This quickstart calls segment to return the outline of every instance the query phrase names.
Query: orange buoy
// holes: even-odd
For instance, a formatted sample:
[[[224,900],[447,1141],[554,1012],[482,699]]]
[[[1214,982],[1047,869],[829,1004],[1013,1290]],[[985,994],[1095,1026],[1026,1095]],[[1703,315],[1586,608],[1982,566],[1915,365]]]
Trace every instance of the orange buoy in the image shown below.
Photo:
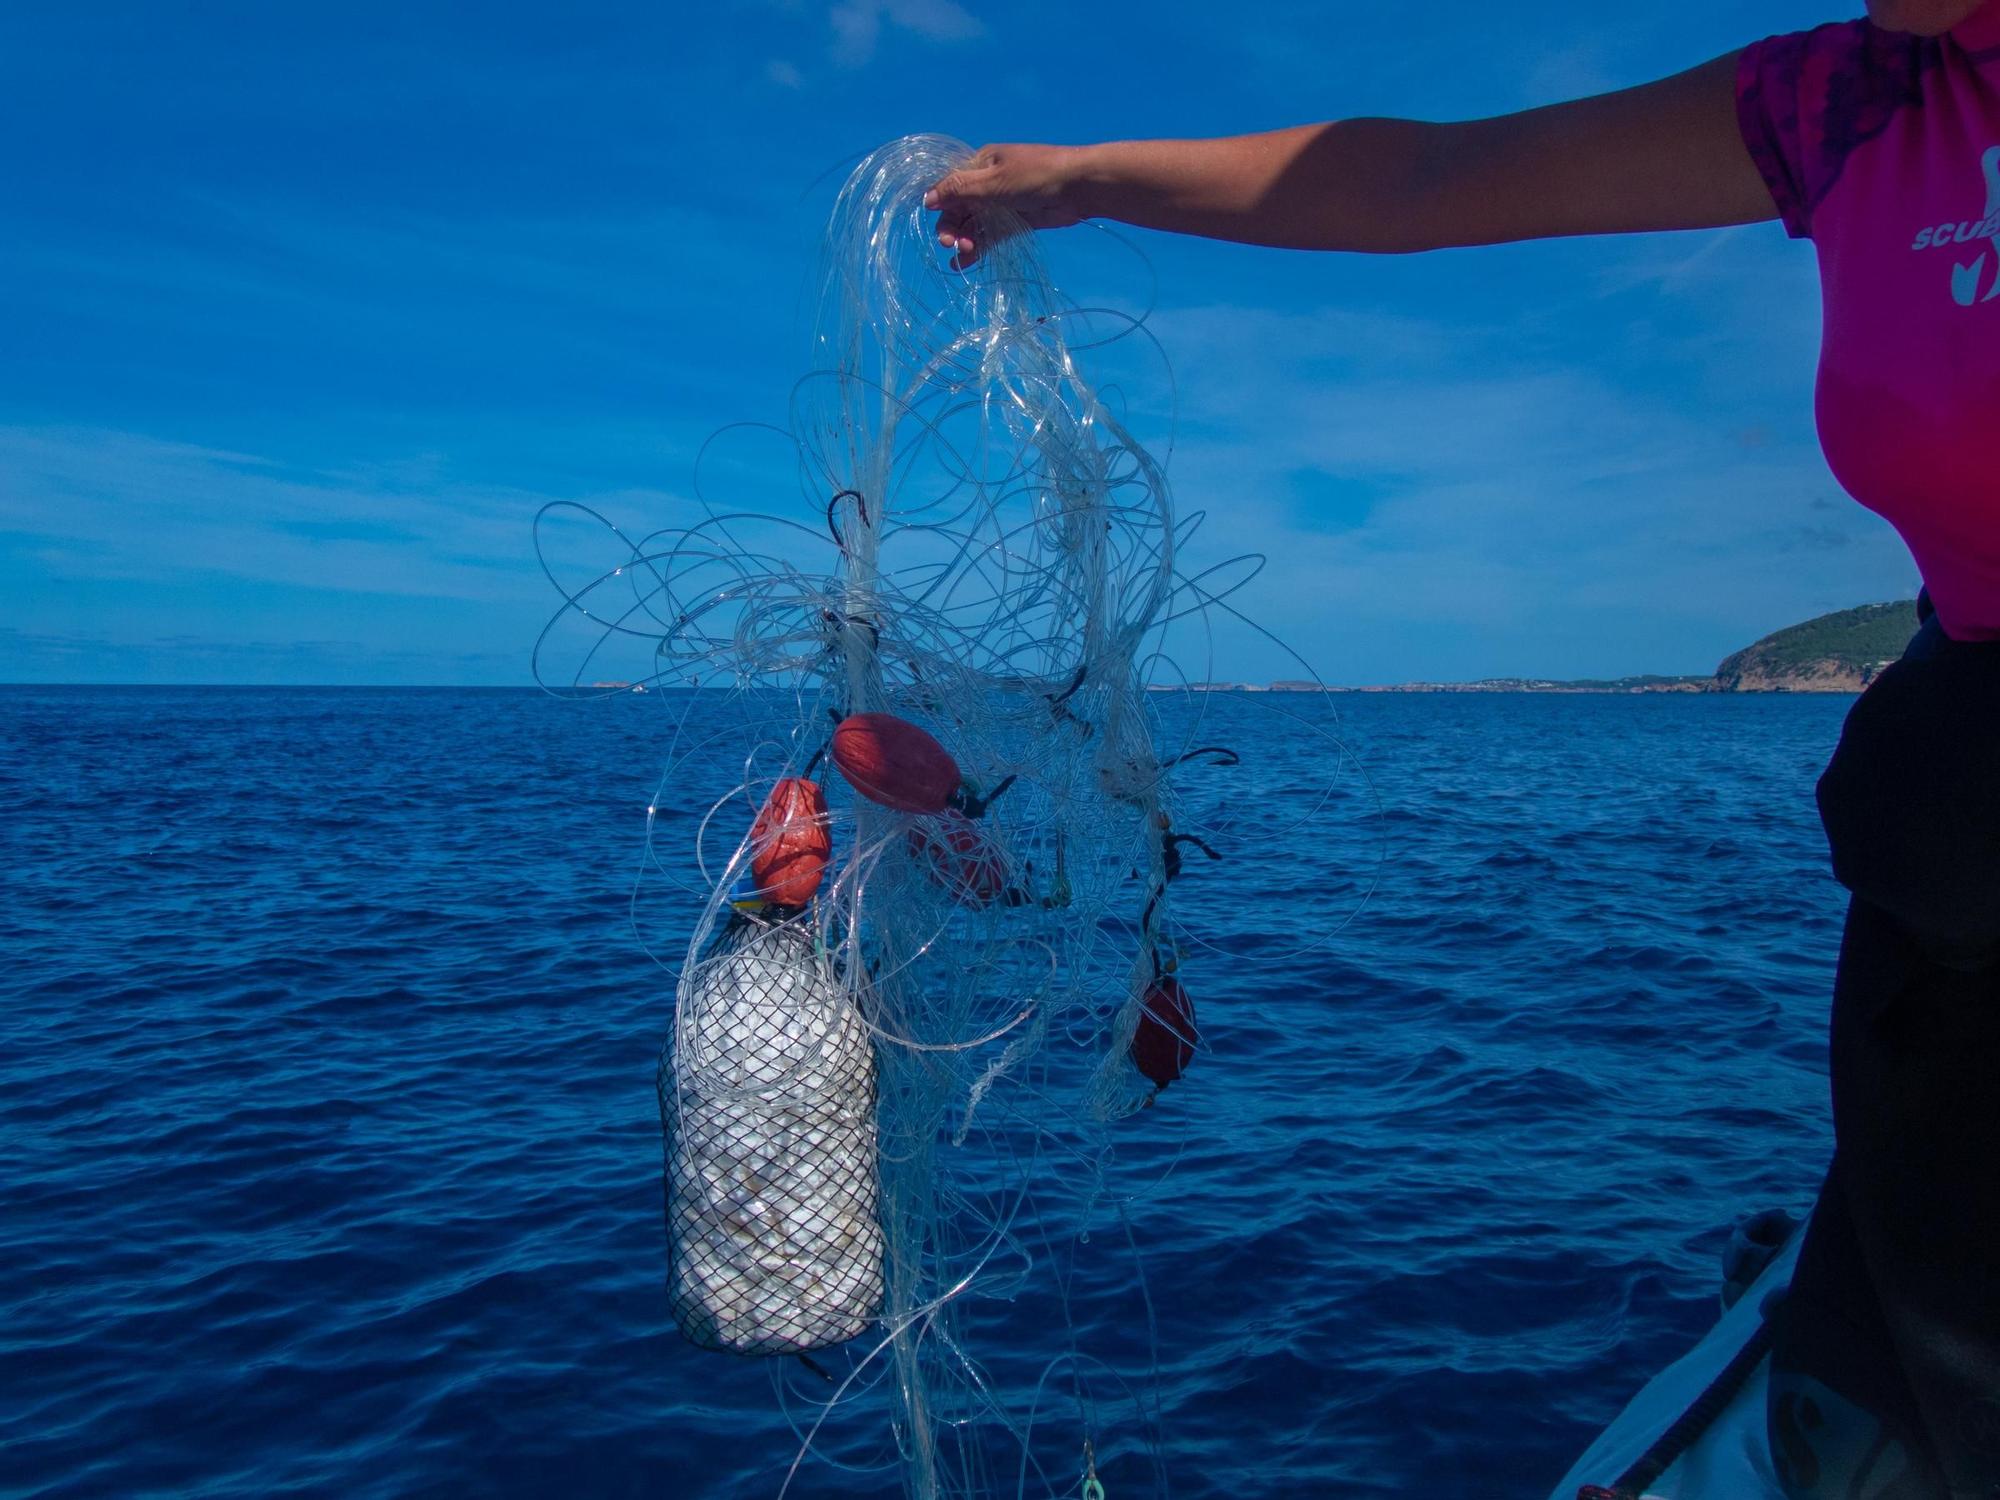
[[[893,714],[872,712],[850,715],[835,728],[831,742],[831,757],[857,791],[877,803],[901,811],[924,814],[940,813],[947,807],[962,779],[955,761],[939,742],[923,729]]]
[[[1005,891],[1008,883],[1005,858],[997,845],[985,836],[978,825],[955,810],[949,810],[913,825],[907,833],[907,843],[912,855],[933,881],[963,904],[983,908]]]
[[[1136,1067],[1158,1088],[1164,1088],[1182,1076],[1191,1061],[1199,1039],[1191,996],[1172,975],[1163,975],[1155,979],[1144,997],[1140,1018],[1129,1049]]]
[[[778,779],[763,803],[751,830],[752,859],[751,874],[759,895],[775,905],[804,906],[817,892],[830,858],[832,846],[827,805],[823,791],[817,782],[801,776]]]

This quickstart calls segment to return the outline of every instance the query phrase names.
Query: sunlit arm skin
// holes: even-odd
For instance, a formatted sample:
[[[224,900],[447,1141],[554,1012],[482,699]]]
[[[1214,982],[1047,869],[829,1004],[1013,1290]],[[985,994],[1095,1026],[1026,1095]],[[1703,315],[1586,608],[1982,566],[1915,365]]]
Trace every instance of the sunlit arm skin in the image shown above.
[[[1777,212],[1736,124],[1733,53],[1652,84],[1504,116],[1457,123],[1361,118],[1218,139],[1127,141],[1084,146],[989,145],[932,189],[939,239],[967,266],[1001,226],[989,211],[1004,208],[1033,229],[1057,227],[1095,218],[1237,242],[1302,249],[1401,252],[1562,236],[1712,227],[1771,219]],[[1983,0],[1868,0],[1871,18],[1885,28],[1936,35],[1969,16]]]
[[[981,210],[1004,205],[1036,229],[1096,218],[1238,242],[1303,249],[1400,252],[1558,236],[1721,226],[1775,217],[1771,198],[1739,134],[1734,101],[1735,54],[1642,87],[1495,118],[1458,123],[1362,118],[1219,139],[1134,141],[1077,147],[990,145],[933,189],[940,240],[969,265],[988,232]]]

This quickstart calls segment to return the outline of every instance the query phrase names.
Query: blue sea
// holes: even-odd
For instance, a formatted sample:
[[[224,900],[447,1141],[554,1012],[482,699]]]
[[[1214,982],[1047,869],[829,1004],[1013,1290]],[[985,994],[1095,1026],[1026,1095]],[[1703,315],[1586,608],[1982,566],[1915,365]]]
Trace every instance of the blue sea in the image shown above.
[[[628,911],[672,716],[669,694],[572,703],[524,690],[0,689],[0,1183],[0,1495],[774,1497],[797,1448],[769,1367],[683,1344],[665,1308],[655,1067],[672,981],[640,948]],[[1106,1399],[1096,1433],[1107,1496],[1542,1496],[1629,1394],[1713,1321],[1725,1228],[1748,1210],[1808,1205],[1829,1151],[1823,1032],[1843,899],[1828,872],[1811,793],[1850,700],[1830,697],[1366,696],[1290,699],[1291,710],[1334,726],[1380,811],[1292,830],[1293,843],[1192,861],[1180,921],[1206,931],[1186,962],[1208,1049],[1157,1106],[1113,1127],[1179,1153],[1171,1175],[1105,1211],[1071,1301],[1078,1345],[1147,1394],[1145,1406]],[[1228,798],[1246,808],[1330,776],[1324,739],[1275,732],[1267,703],[1213,694],[1209,736],[1241,750]],[[1313,919],[1325,839],[1374,891],[1329,944],[1279,963],[1234,962],[1229,940],[1286,902]],[[883,1410],[843,1412],[789,1491],[800,1500],[900,1494]],[[968,1340],[1000,1386],[1031,1385],[1070,1336],[1027,1291],[968,1312]],[[1069,1496],[1077,1428],[1052,1397],[1035,1442]]]

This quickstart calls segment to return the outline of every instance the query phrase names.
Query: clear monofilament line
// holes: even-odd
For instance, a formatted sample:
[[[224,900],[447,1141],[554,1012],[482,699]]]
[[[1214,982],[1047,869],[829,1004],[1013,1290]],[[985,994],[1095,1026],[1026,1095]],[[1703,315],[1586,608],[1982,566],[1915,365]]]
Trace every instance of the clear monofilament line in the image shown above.
[[[1017,1495],[1038,1475],[1051,1495],[1114,1407],[1138,1434],[1158,1431],[1142,1368],[1122,1374],[1086,1346],[1072,1284],[1093,1215],[1126,1205],[1111,1173],[1110,1132],[1154,1097],[1132,1049],[1176,932],[1168,880],[1168,821],[1220,838],[1181,801],[1209,770],[1163,750],[1162,711],[1179,714],[1180,750],[1203,719],[1198,698],[1150,691],[1198,677],[1173,663],[1164,633],[1169,619],[1219,617],[1254,565],[1187,576],[1165,472],[1089,380],[1143,322],[1071,305],[1050,283],[1035,235],[1003,236],[967,274],[945,267],[920,204],[924,190],[969,155],[958,142],[915,136],[883,147],[854,169],[832,212],[809,372],[793,387],[790,429],[731,428],[784,441],[782,460],[754,471],[764,489],[636,541],[581,506],[552,506],[538,527],[583,521],[582,561],[547,568],[566,602],[537,659],[555,660],[559,625],[583,631],[573,658],[601,676],[622,647],[648,652],[634,679],[695,684],[654,809],[634,918],[676,980],[675,1048],[660,1079],[672,1208],[686,1225],[675,1250],[701,1333],[730,1348],[816,1346],[815,1361],[850,1361],[800,1430],[802,1464],[837,1412],[887,1405],[906,1492],[917,1500]],[[968,781],[951,815],[901,812],[857,792],[827,757],[833,722],[851,713],[889,713],[933,735]],[[729,889],[752,868],[751,822],[781,780],[823,783],[832,862],[809,905],[764,911],[746,931]],[[992,1309],[1017,1292],[1052,1297],[1067,1328],[1018,1330],[1015,1347],[983,1347]],[[1065,1353],[1074,1399],[1062,1440],[1043,1382],[1046,1338]],[[845,1348],[817,1346],[852,1329],[860,1267],[880,1272],[873,1326]],[[768,488],[790,469],[801,483],[795,504],[771,504]],[[857,1026],[874,1066],[858,1065]]]

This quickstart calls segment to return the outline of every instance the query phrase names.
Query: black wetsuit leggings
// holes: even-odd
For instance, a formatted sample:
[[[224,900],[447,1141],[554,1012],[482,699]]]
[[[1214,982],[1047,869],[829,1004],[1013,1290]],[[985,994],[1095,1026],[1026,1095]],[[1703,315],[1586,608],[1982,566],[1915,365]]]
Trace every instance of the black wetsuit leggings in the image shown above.
[[[1806,1234],[1791,1291],[1776,1309],[1769,1416],[1773,1455],[1789,1494],[1802,1500],[2000,1500],[2000,642],[1955,643],[1928,617],[1907,651],[1856,702],[1818,791],[1836,875],[1852,893],[1835,986],[1830,1043],[1836,1155]]]

